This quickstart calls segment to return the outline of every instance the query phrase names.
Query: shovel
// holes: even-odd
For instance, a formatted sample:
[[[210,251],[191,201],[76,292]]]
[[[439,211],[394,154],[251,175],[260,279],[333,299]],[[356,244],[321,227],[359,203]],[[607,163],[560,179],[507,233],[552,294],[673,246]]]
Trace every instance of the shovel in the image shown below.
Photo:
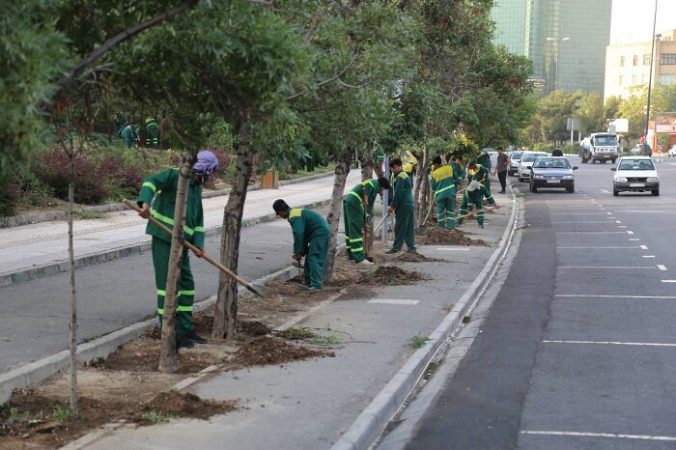
[[[204,253],[202,259],[203,259],[217,268],[226,275],[236,281],[258,297],[263,299],[263,295],[249,283],[227,268],[220,263]],[[159,221],[151,216],[147,219],[166,232],[171,235],[172,230]],[[138,205],[124,198],[123,201],[129,208],[138,212],[142,212]],[[183,246],[193,251],[200,251],[197,247],[187,241],[183,241]]]

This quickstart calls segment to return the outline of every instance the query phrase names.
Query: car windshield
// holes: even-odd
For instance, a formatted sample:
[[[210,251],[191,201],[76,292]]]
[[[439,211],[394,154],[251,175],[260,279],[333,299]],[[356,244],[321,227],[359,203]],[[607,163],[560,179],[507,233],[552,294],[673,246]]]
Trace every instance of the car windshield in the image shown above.
[[[655,170],[652,160],[648,159],[640,159],[622,159],[619,165],[618,170]]]
[[[530,153],[525,153],[521,159],[521,161],[526,162],[531,162],[535,161],[538,157],[542,156],[542,154]]]
[[[521,156],[523,152],[519,151],[512,152],[511,159],[520,159]]]
[[[597,146],[612,146],[617,145],[617,140],[616,136],[612,135],[603,135],[599,136],[595,136],[594,139],[594,144]]]
[[[560,169],[568,169],[571,167],[567,159],[563,158],[547,158],[539,157],[532,167],[537,168]]]

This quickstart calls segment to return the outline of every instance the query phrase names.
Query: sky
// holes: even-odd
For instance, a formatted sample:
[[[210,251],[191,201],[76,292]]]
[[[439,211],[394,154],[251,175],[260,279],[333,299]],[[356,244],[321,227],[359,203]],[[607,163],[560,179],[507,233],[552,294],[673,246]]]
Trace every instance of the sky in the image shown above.
[[[612,8],[610,44],[621,43],[650,41],[654,16],[654,0],[613,0]],[[658,0],[656,33],[676,28],[676,0]]]

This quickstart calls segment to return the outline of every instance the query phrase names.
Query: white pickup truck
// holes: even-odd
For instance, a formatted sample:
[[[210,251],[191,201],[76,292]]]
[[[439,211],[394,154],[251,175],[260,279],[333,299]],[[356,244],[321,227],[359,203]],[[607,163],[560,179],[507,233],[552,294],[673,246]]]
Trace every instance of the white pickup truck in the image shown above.
[[[600,161],[604,163],[609,160],[614,164],[618,156],[619,139],[616,133],[593,133],[588,137],[583,139],[580,143],[580,156],[583,163]]]

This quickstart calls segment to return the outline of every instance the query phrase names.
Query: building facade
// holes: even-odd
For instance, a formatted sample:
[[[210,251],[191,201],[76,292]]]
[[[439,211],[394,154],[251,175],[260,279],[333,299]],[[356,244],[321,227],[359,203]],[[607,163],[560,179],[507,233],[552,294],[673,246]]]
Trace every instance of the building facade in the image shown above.
[[[572,92],[580,89],[587,92],[596,91],[603,96],[605,77],[605,52],[609,43],[612,0],[497,0],[491,14],[496,26],[493,40],[497,44],[506,46],[510,52],[528,57],[532,61],[534,68],[533,78],[539,80],[546,93],[556,89],[562,89]]]
[[[606,70],[604,95],[606,99],[612,96],[617,96],[625,98],[629,97],[636,88],[648,85],[651,77],[650,68],[652,41],[641,42],[613,45],[607,46],[606,61]],[[655,58],[653,66],[652,80],[653,86],[658,84],[665,85],[671,85],[676,84],[676,29],[656,35],[655,46]]]

